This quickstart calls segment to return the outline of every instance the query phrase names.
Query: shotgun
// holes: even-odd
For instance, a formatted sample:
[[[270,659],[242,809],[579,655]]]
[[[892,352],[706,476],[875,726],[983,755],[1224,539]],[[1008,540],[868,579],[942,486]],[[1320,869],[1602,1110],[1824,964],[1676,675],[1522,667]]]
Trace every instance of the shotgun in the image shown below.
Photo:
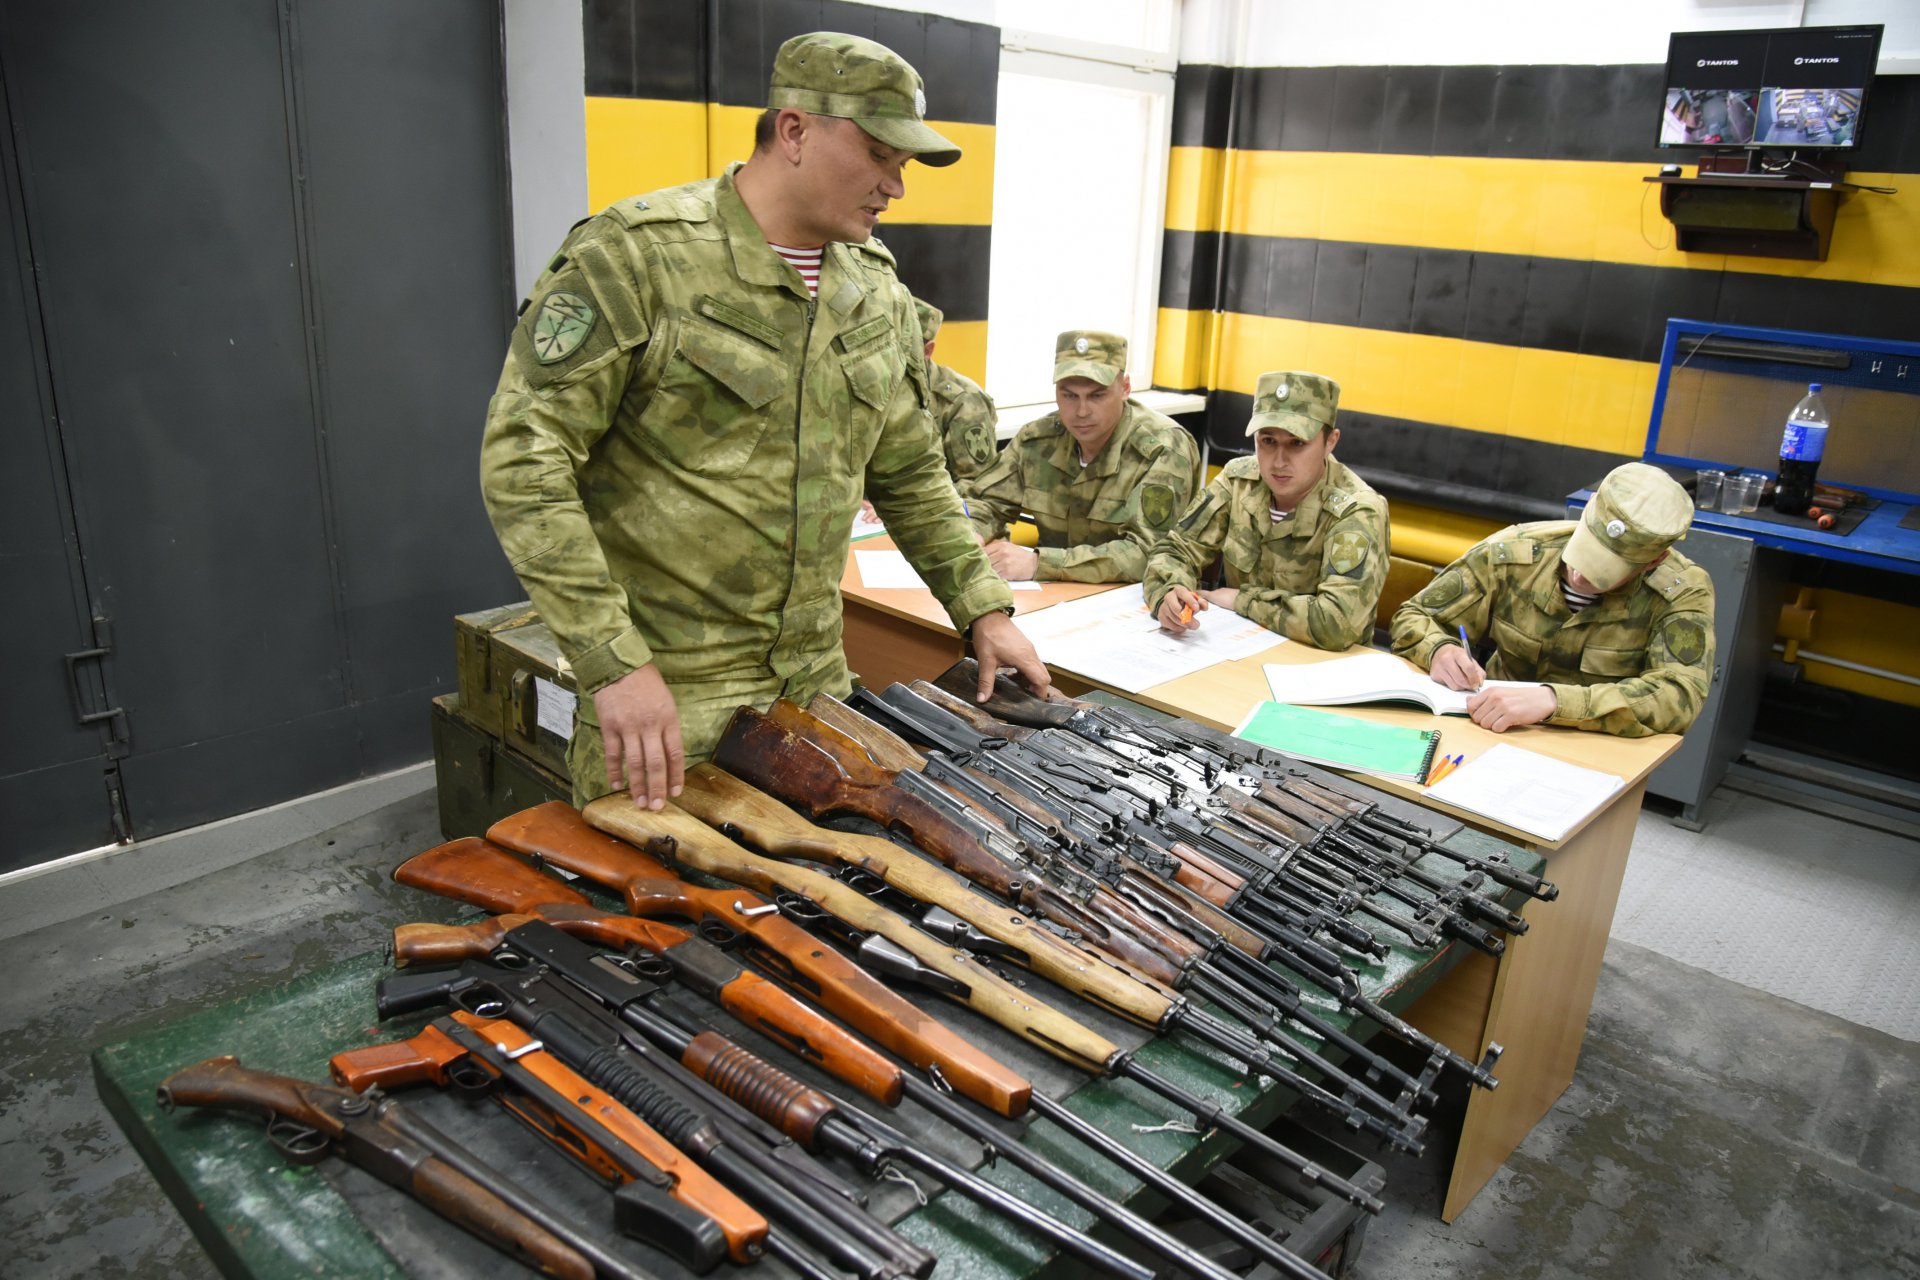
[[[313,1164],[333,1153],[364,1169],[503,1252],[545,1274],[570,1280],[592,1280],[596,1273],[626,1278],[640,1274],[593,1245],[583,1251],[578,1233],[566,1240],[534,1215],[540,1213],[556,1226],[564,1220],[550,1210],[527,1211],[536,1202],[463,1149],[380,1094],[363,1097],[342,1089],[246,1068],[233,1056],[221,1056],[178,1070],[161,1082],[155,1094],[159,1107],[169,1111],[178,1105],[237,1111],[265,1120],[269,1139],[291,1164]]]

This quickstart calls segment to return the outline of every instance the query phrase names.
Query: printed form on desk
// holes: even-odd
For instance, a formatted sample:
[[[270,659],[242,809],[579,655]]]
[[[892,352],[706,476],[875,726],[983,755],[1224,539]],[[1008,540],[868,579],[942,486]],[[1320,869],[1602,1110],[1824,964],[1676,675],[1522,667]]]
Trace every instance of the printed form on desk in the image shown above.
[[[907,560],[904,553],[894,550],[857,550],[853,552],[863,587],[871,589],[928,589],[924,581]],[[1011,590],[1037,591],[1041,589],[1041,583],[1028,581],[1011,581],[1007,584]]]
[[[1251,657],[1286,640],[1230,610],[1214,607],[1197,613],[1200,630],[1175,635],[1162,629],[1147,609],[1141,584],[1133,583],[1015,618],[1043,661],[1122,691],[1137,692],[1222,662]]]
[[[1620,777],[1575,765],[1501,742],[1450,773],[1423,793],[1428,797],[1551,841],[1558,841],[1625,785]]]

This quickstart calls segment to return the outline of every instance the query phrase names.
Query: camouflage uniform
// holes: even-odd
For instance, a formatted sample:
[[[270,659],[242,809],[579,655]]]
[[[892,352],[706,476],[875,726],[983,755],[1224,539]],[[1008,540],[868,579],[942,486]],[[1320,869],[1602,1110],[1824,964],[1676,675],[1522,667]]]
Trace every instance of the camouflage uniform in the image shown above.
[[[774,254],[735,190],[732,167],[725,176],[622,201],[574,230],[532,291],[490,407],[482,454],[483,494],[504,551],[589,695],[651,661],[674,693],[689,764],[707,755],[734,707],[851,689],[841,645],[840,577],[847,557],[851,516],[865,490],[896,540],[962,629],[985,613],[1011,608],[1011,594],[972,541],[932,432],[923,352],[909,297],[881,243],[827,245],[815,301],[797,272]],[[578,802],[606,792],[604,757],[591,697],[581,697],[570,762]]]
[[[1490,641],[1495,651],[1484,665],[1489,678],[1542,682],[1556,694],[1556,711],[1545,723],[1633,736],[1682,732],[1694,721],[1707,696],[1714,664],[1713,587],[1707,572],[1676,552],[1627,589],[1613,591],[1573,614],[1561,591],[1561,565],[1576,522],[1556,521],[1512,525],[1480,543],[1399,608],[1392,620],[1392,650],[1426,668],[1438,648],[1457,639],[1462,624],[1477,648]]]
[[[1223,561],[1226,585],[1240,589],[1235,612],[1291,640],[1337,652],[1369,638],[1388,566],[1389,526],[1387,501],[1335,458],[1328,458],[1324,477],[1285,520],[1271,521],[1272,495],[1252,456],[1230,461],[1198,500],[1154,545],[1144,579],[1145,596],[1152,612],[1173,585],[1196,589],[1201,573],[1218,557]]]
[[[928,367],[934,424],[944,443],[944,454],[947,470],[956,483],[972,479],[985,470],[996,459],[998,447],[996,432],[998,413],[990,396],[968,377],[941,364],[933,363]]]
[[[928,375],[934,425],[944,445],[947,470],[956,482],[968,479],[985,469],[996,457],[998,445],[996,434],[998,414],[990,396],[971,379],[939,363],[929,363]],[[913,299],[924,342],[934,343],[944,319],[942,310],[917,297]]]

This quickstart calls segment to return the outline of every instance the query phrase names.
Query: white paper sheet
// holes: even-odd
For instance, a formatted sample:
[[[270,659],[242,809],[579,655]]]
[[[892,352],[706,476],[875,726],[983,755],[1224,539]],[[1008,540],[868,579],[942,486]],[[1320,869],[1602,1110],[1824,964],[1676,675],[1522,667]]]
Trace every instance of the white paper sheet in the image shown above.
[[[876,514],[871,517],[866,516],[864,509],[856,509],[852,526],[851,537],[854,541],[886,533],[886,527]]]
[[[1221,662],[1252,656],[1286,640],[1231,611],[1215,607],[1196,614],[1200,630],[1176,635],[1162,630],[1147,610],[1141,585],[1132,584],[1018,617],[1016,621],[1044,661],[1115,688],[1134,693]]]
[[[1625,785],[1622,778],[1568,763],[1502,742],[1452,772],[1424,792],[1427,796],[1551,841],[1558,841]]]
[[[577,697],[575,693],[541,677],[535,677],[536,705],[536,718],[539,726],[569,741],[572,734]]]
[[[1268,664],[1263,667],[1273,701],[1302,705],[1345,705],[1375,702],[1401,701],[1426,706],[1436,714],[1465,716],[1470,692],[1449,689],[1400,659],[1385,653],[1366,653],[1316,663],[1296,664]],[[1530,682],[1486,680],[1481,688],[1526,687]]]
[[[854,554],[863,586],[875,589],[926,589],[926,584],[908,562],[904,554],[896,550],[855,550]]]

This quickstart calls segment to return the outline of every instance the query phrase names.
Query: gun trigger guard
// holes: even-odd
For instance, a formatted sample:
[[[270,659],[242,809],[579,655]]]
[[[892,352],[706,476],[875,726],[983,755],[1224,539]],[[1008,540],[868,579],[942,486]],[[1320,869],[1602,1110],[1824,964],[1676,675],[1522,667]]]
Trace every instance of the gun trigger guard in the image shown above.
[[[328,1155],[329,1141],[318,1130],[277,1115],[268,1125],[267,1134],[269,1141],[292,1165],[310,1166],[318,1163]]]
[[[724,921],[716,918],[708,917],[699,921],[695,928],[696,934],[710,944],[722,950],[730,950],[738,944],[743,936],[742,932]]]
[[[447,1068],[448,1085],[453,1091],[464,1098],[472,1099],[484,1096],[492,1091],[494,1080],[492,1075],[472,1059],[469,1054],[451,1062]]]

